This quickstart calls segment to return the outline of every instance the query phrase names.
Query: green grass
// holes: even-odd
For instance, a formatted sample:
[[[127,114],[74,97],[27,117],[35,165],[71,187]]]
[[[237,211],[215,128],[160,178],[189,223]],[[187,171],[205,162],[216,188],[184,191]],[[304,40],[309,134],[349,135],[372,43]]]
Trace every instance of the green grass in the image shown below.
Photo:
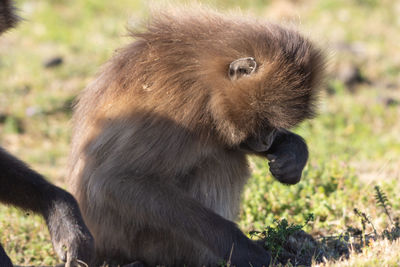
[[[350,226],[361,228],[360,218],[355,215],[353,209],[357,208],[371,217],[376,227],[381,231],[390,225],[385,213],[376,203],[374,185],[380,185],[392,205],[393,216],[398,216],[400,208],[399,182],[400,174],[400,107],[395,105],[391,106],[385,105],[385,99],[400,100],[400,55],[399,51],[400,35],[399,4],[389,0],[378,1],[372,0],[283,1],[215,0],[207,2],[221,9],[241,8],[250,14],[288,24],[295,24],[306,34],[326,48],[329,59],[329,77],[327,83],[334,94],[322,93],[319,107],[320,113],[314,120],[304,123],[295,130],[307,140],[310,150],[310,159],[301,182],[297,185],[288,187],[276,182],[269,173],[267,161],[257,158],[251,158],[253,177],[245,189],[239,223],[245,231],[262,230],[274,224],[274,220],[285,218],[291,224],[302,224],[309,213],[313,213],[316,220],[303,228],[314,236],[343,234]],[[134,23],[147,15],[146,1],[122,0],[116,1],[77,0],[39,1],[25,0],[17,2],[21,14],[25,19],[17,28],[1,37],[0,44],[0,119],[0,144],[30,164],[59,186],[66,187],[65,171],[71,130],[69,120],[71,115],[70,104],[77,95],[93,77],[103,63],[112,55],[114,50],[129,42],[125,28],[129,21]],[[51,265],[59,262],[52,250],[50,241],[45,224],[39,216],[30,215],[12,208],[0,206],[0,241],[16,264]],[[354,254],[353,266],[368,266],[368,259],[372,264],[379,256],[379,249],[387,258],[387,266],[396,266],[399,260],[398,256],[384,252],[392,246],[390,242],[382,241],[358,254]],[[361,74],[370,81],[357,87],[354,93],[350,93],[342,82],[333,78],[343,62],[349,62],[360,67]],[[55,56],[62,56],[65,63],[55,68],[47,69],[42,66],[43,62]],[[335,49],[341,44],[351,44],[356,53],[352,53],[345,49]],[[366,231],[373,231],[369,225]]]

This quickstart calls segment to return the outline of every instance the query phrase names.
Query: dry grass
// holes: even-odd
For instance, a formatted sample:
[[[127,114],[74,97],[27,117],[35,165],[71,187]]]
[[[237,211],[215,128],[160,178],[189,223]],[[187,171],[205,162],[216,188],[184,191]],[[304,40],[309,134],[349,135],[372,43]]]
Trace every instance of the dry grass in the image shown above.
[[[378,241],[371,241],[369,246],[363,248],[361,252],[356,251],[352,251],[348,259],[340,259],[336,261],[328,261],[324,263],[319,264],[315,264],[312,266],[319,267],[369,267],[373,266],[388,267],[396,267],[400,266],[400,239],[393,242],[387,240],[382,240]]]

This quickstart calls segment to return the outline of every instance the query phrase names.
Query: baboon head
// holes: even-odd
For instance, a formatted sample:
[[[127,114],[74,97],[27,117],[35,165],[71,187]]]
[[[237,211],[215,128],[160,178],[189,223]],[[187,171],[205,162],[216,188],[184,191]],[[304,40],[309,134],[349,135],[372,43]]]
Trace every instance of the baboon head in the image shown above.
[[[282,129],[288,129],[313,116],[320,83],[323,75],[324,61],[320,50],[305,38],[299,35],[296,31],[284,29],[277,25],[272,24],[262,25],[246,25],[246,22],[242,22],[240,27],[235,26],[234,30],[217,35],[224,40],[212,44],[214,52],[203,52],[201,63],[206,72],[208,79],[204,82],[211,88],[210,105],[212,116],[219,134],[227,144],[235,145],[253,137],[264,140],[265,146],[257,148],[264,151],[270,145],[276,131]]]

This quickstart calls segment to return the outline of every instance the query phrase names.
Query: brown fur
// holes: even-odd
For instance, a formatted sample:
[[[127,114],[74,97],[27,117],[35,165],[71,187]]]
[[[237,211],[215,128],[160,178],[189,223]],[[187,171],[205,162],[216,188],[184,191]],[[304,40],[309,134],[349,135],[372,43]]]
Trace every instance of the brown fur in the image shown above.
[[[0,0],[0,34],[7,30],[8,29],[14,27],[18,21],[18,16],[14,13],[15,9],[11,0]]]
[[[132,30],[133,43],[122,49],[105,65],[95,81],[86,88],[80,97],[74,115],[74,129],[70,167],[74,193],[79,202],[86,221],[95,238],[99,261],[108,260],[124,263],[139,259],[149,265],[162,264],[181,267],[184,263],[190,266],[215,265],[218,259],[227,258],[232,244],[245,238],[229,220],[235,220],[238,213],[242,189],[250,174],[245,154],[238,146],[249,137],[256,134],[267,125],[274,128],[289,128],[312,116],[323,65],[321,53],[312,43],[294,31],[276,25],[233,16],[225,16],[210,10],[178,9],[155,13],[142,31]],[[231,62],[243,57],[253,57],[257,63],[257,70],[252,74],[232,82],[228,77],[228,69]]]

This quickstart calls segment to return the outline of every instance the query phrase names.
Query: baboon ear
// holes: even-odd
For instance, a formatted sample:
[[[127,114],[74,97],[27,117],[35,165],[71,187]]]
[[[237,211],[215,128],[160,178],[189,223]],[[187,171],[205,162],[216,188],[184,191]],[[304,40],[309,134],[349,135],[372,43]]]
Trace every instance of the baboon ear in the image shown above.
[[[231,80],[236,80],[244,76],[250,75],[251,74],[256,70],[257,66],[257,64],[254,58],[250,57],[245,57],[247,58],[241,58],[234,61],[230,63],[229,67],[229,71],[228,75]]]

